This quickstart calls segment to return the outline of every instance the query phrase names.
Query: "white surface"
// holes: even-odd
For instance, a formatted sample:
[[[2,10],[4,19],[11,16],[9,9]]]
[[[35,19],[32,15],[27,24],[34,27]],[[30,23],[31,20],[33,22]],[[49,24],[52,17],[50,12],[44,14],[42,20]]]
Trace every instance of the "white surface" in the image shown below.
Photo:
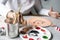
[[[12,39],[8,37],[4,36],[0,36],[0,40],[20,40],[19,36],[18,38],[16,38]]]
[[[52,27],[50,26],[51,27],[46,27],[52,34],[52,39],[50,40],[60,40],[60,32],[56,30]],[[56,19],[51,17],[41,16],[48,19],[52,21],[54,23],[52,24],[56,24],[59,28],[60,26],[60,20],[58,19]],[[19,38],[11,39],[5,36],[0,36],[0,40],[22,40],[22,39],[18,37]],[[32,17],[35,17],[33,16],[24,16],[25,21],[26,20]],[[39,15],[39,17],[40,17],[40,16]]]
[[[5,23],[5,17],[1,16],[0,17],[0,28],[3,27],[4,27],[6,32],[6,36],[8,36],[8,28],[7,30],[8,26],[7,28],[7,23]]]

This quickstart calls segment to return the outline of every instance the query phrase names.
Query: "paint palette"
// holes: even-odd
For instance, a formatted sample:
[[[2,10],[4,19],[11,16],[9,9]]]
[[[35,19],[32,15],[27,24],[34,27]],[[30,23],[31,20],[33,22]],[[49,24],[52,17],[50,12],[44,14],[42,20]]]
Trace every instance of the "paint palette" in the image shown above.
[[[49,40],[51,37],[51,33],[46,29],[41,27],[38,27],[34,28],[28,31],[27,34],[20,34],[20,38],[23,40]]]

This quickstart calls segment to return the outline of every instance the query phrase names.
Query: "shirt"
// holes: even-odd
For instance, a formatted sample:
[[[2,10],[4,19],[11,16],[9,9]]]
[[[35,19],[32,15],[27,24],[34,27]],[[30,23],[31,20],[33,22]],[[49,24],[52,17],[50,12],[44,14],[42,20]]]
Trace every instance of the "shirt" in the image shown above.
[[[2,0],[0,3],[0,15],[4,16],[5,17],[8,12],[8,11],[13,10],[17,11],[18,9],[18,3],[16,2],[20,2],[20,8],[21,6],[20,12],[23,14],[28,14],[31,10],[31,9],[34,5],[36,9],[39,13],[40,14],[45,13],[44,12],[44,10],[42,10],[40,6],[41,6],[40,1],[38,0]],[[48,10],[47,13],[46,13],[42,15],[47,15],[48,14]],[[32,12],[33,12],[33,11],[32,10]],[[40,13],[40,12],[41,12],[42,13]]]

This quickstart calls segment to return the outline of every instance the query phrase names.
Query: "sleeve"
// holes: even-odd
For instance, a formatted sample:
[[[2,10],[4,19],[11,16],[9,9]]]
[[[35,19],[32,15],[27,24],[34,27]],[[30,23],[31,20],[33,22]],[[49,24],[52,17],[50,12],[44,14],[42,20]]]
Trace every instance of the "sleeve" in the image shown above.
[[[41,9],[39,12],[40,15],[45,15],[49,16],[49,13],[48,15],[49,11],[48,9]]]
[[[28,0],[28,2],[27,0],[25,4],[24,2],[24,4],[20,11],[21,13],[25,13],[29,11],[27,10],[29,10],[34,6],[35,2],[35,0]]]
[[[49,10],[45,9],[42,9],[42,7],[41,0],[35,0],[35,6],[34,4],[35,9],[39,15],[45,15],[50,16],[48,14]]]
[[[7,12],[11,10],[11,9],[6,7],[4,4],[5,3],[1,3],[4,1],[0,2],[0,15],[6,17]]]
[[[8,0],[1,0],[0,3],[1,3],[5,5],[6,4]]]

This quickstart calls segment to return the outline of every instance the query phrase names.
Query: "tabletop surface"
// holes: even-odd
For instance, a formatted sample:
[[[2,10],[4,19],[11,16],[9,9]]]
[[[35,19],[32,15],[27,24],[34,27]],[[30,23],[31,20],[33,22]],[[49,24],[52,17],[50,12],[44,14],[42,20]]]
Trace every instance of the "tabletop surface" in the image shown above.
[[[48,29],[51,32],[52,35],[52,39],[51,40],[60,40],[60,31],[55,30],[55,28],[50,26],[45,28]],[[48,19],[51,20],[53,22],[53,24],[57,25],[58,27],[60,27],[60,19],[56,19],[51,17],[47,17],[47,16],[41,16],[41,17],[43,17]],[[11,39],[9,37],[6,37],[6,36],[0,36],[0,40],[21,40],[21,38],[20,37],[18,37],[14,39]],[[34,17],[34,16],[24,16],[24,18],[26,20],[32,17]],[[40,16],[39,17],[40,17]]]

